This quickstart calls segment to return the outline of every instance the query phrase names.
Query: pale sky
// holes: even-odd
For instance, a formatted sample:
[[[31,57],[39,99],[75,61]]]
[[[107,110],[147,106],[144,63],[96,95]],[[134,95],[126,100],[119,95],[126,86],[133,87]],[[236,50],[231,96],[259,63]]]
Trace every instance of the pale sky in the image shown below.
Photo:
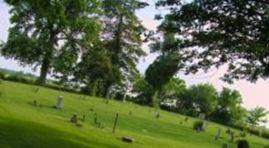
[[[230,85],[225,83],[219,79],[226,71],[226,67],[224,66],[219,69],[215,69],[207,73],[200,72],[200,73],[193,75],[185,75],[179,72],[179,77],[185,80],[188,86],[189,85],[201,83],[211,83],[220,91],[224,86],[227,87],[238,90],[241,94],[243,99],[243,106],[249,109],[259,106],[265,107],[269,111],[269,79],[265,80],[258,80],[255,84],[249,82],[245,80],[236,81],[233,85]],[[154,6],[150,4],[150,6],[142,10],[137,12],[138,17],[140,18],[143,23],[148,29],[155,30],[158,22],[153,19],[155,14],[160,13],[164,13],[164,10],[156,10]],[[8,34],[8,29],[10,25],[9,18],[10,17],[9,12],[9,7],[4,3],[0,1],[0,40],[6,41]],[[5,59],[0,55],[0,67],[20,71],[29,72],[33,73],[38,74],[38,72],[34,72],[31,67],[23,67],[19,65],[17,61]],[[153,62],[157,55],[155,54],[148,54],[148,56],[142,58],[138,64],[138,68],[143,74],[147,67],[147,66]],[[143,48],[148,51],[147,45],[143,45]],[[267,123],[267,127],[269,127],[269,123]],[[268,118],[269,120],[269,115]]]

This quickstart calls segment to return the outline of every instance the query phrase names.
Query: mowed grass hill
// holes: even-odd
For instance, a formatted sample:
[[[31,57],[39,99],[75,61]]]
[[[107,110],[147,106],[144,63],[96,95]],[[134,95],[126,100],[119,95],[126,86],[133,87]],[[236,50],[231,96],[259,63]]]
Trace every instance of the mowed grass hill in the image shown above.
[[[192,129],[193,123],[198,119],[189,118],[188,122],[184,122],[185,116],[178,114],[164,111],[160,111],[160,117],[156,118],[155,108],[146,107],[128,102],[123,103],[118,101],[111,100],[108,102],[103,99],[58,91],[46,88],[39,87],[39,91],[36,91],[37,86],[29,85],[18,83],[3,81],[0,85],[0,148],[89,148],[93,147],[102,148],[161,148],[221,148],[222,143],[228,143],[230,148],[236,148],[235,142],[229,144],[229,138],[225,131],[228,127],[209,122],[205,132],[197,132]],[[249,142],[251,148],[263,148],[263,146],[269,144],[269,140],[254,136],[247,136],[246,138]],[[57,96],[63,96],[63,107],[60,111],[54,108]],[[79,120],[79,125],[71,124],[70,119],[73,114],[77,114],[81,120],[85,114],[85,121]],[[125,135],[134,138],[134,143],[125,143],[120,139]],[[119,113],[118,123],[116,128],[116,132],[112,133],[113,126],[116,113]],[[221,130],[221,139],[217,140],[213,139],[219,127]],[[37,106],[32,105],[35,99],[37,102]],[[240,131],[235,130],[235,135],[239,135]]]

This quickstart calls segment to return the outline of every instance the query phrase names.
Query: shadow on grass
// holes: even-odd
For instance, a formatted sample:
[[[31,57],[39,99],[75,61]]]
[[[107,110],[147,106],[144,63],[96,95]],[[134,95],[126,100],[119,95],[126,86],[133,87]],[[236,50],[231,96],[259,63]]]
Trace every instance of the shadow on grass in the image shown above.
[[[78,148],[101,147],[116,147],[112,145],[92,140],[91,137],[87,138],[80,137],[67,132],[65,132],[37,123],[19,120],[11,118],[0,118],[0,148]]]

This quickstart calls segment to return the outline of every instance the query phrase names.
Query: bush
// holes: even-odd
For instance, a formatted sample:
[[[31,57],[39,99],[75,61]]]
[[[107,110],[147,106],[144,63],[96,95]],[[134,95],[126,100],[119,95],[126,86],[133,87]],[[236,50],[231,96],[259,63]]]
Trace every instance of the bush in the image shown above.
[[[243,139],[239,140],[237,142],[237,148],[249,148],[249,144],[247,140]]]
[[[193,124],[193,129],[199,132],[202,131],[206,130],[203,128],[205,128],[204,123],[203,121],[202,121],[195,121]]]
[[[269,145],[265,145],[264,148],[269,148]]]

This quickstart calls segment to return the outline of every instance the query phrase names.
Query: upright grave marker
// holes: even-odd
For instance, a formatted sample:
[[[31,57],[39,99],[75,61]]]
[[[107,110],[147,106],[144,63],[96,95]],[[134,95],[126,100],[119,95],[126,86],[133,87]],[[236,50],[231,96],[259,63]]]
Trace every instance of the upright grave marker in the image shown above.
[[[58,96],[56,101],[55,108],[58,109],[62,109],[63,107],[63,96]]]
[[[221,129],[219,127],[215,136],[215,140],[218,140],[220,137],[221,133]]]
[[[73,114],[73,115],[70,120],[71,123],[75,123],[75,125],[78,121],[77,114]]]

